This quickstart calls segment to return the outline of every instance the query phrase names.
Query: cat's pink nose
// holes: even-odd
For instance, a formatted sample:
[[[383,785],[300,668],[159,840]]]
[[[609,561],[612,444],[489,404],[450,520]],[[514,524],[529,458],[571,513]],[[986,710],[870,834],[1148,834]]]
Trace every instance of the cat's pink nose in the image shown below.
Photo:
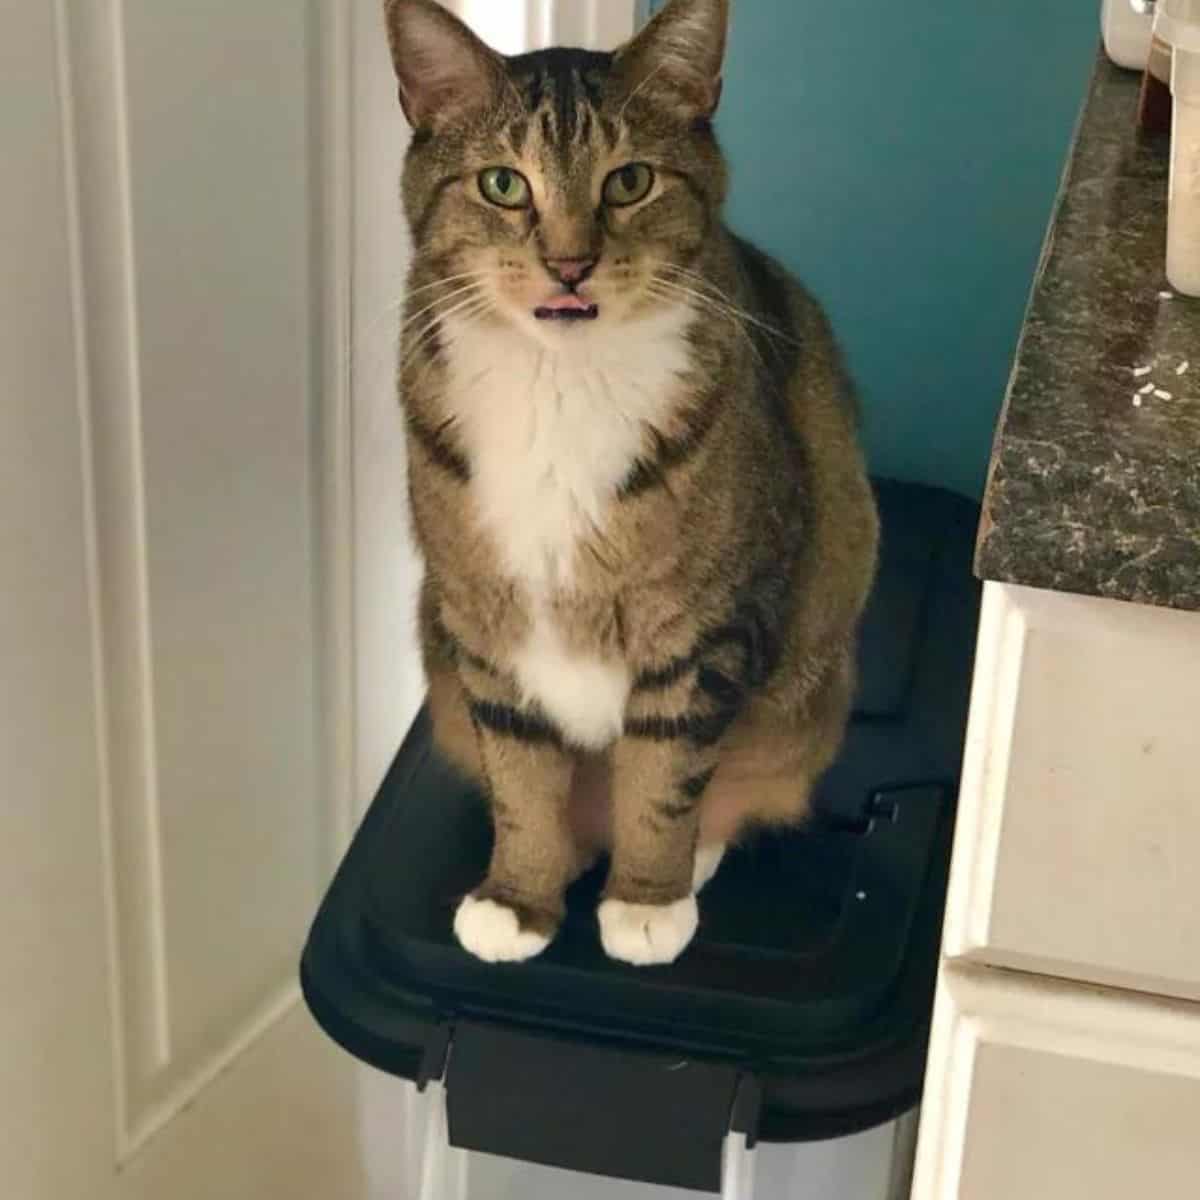
[[[570,285],[576,285],[586,280],[594,271],[596,264],[596,260],[591,258],[559,258],[543,260],[549,272],[562,283]]]

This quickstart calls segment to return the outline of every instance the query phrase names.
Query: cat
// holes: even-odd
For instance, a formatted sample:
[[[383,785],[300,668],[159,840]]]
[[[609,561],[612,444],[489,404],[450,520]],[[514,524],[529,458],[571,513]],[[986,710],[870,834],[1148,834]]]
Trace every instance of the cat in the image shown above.
[[[839,750],[855,687],[854,637],[876,568],[878,521],[859,443],[852,391],[822,309],[780,266],[722,224],[728,172],[712,125],[721,90],[730,0],[671,0],[637,36],[613,54],[560,48],[504,58],[433,0],[385,0],[385,14],[402,107],[413,130],[401,190],[414,245],[398,371],[408,437],[411,516],[426,568],[420,602],[420,632],[435,739],[442,752],[486,790],[496,841],[487,879],[458,906],[453,927],[463,948],[491,963],[528,960],[550,944],[564,916],[564,890],[607,851],[612,859],[597,921],[607,955],[639,966],[675,961],[698,928],[697,893],[746,830],[801,821],[814,783]]]

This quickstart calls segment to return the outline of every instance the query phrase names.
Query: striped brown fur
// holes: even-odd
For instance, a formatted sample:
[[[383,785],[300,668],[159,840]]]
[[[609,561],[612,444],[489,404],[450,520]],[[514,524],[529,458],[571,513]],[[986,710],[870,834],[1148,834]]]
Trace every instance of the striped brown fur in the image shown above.
[[[431,0],[389,0],[386,12],[404,107],[416,131],[404,169],[403,200],[415,240],[399,375],[409,432],[410,495],[415,528],[426,563],[420,625],[436,735],[446,754],[488,788],[498,833],[490,876],[459,915],[459,937],[484,958],[526,958],[558,927],[566,885],[605,848],[613,854],[600,926],[609,952],[635,962],[663,961],[681,951],[694,926],[693,867],[698,848],[732,842],[757,825],[794,822],[804,815],[811,787],[839,748],[854,686],[853,638],[875,568],[877,521],[858,443],[851,390],[822,309],[780,266],[723,226],[727,171],[710,121],[719,95],[728,0],[673,0],[640,36],[613,55],[560,49],[508,59],[492,52]],[[629,205],[613,203],[605,181],[632,162],[652,168],[651,191]],[[529,204],[510,208],[489,200],[480,172],[499,167],[528,182]],[[596,318],[545,321],[545,305],[572,290]],[[592,262],[582,283],[558,282],[560,260]]]

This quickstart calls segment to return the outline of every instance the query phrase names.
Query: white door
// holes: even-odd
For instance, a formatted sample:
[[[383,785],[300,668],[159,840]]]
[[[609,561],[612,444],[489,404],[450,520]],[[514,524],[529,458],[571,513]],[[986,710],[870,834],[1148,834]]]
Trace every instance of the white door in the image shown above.
[[[397,1148],[370,1133],[381,1126],[366,1076],[319,1034],[300,1004],[295,979],[301,938],[372,779],[356,734],[353,445],[349,380],[353,202],[353,79],[360,21],[382,46],[375,0],[207,0],[44,0],[6,5],[0,58],[0,596],[0,1195],[13,1200],[349,1200],[370,1194],[373,1163]],[[391,704],[368,721],[377,743],[398,740],[420,688],[411,651],[391,663]],[[371,569],[412,575],[401,524]]]

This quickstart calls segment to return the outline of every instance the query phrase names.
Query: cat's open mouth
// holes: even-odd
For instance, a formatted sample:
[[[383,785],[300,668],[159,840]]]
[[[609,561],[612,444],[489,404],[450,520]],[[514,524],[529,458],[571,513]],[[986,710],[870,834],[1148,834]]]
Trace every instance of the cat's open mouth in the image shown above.
[[[539,320],[579,321],[596,320],[599,315],[599,306],[574,292],[568,292],[557,296],[534,310],[534,317]]]

